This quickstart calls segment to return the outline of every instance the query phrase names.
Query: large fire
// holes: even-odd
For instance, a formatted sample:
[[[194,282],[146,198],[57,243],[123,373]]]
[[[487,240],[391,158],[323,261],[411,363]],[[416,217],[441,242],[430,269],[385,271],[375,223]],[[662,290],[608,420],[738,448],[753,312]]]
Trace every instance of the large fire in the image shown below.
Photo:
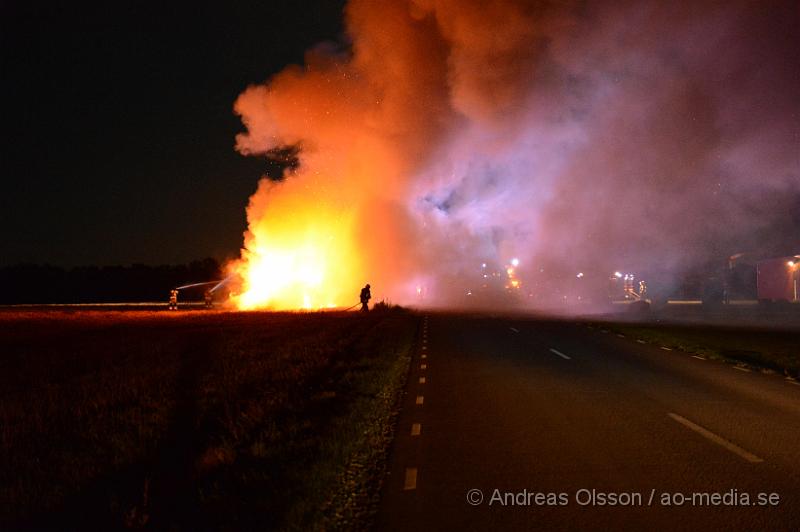
[[[241,258],[230,266],[231,270],[241,281],[241,285],[232,298],[238,308],[244,310],[263,308],[279,310],[331,308],[350,306],[357,297],[361,280],[359,262],[352,236],[352,213],[312,203],[287,201],[287,196],[283,193],[282,200],[272,211],[268,205],[262,213],[251,203],[248,213],[250,224]],[[264,182],[263,187],[280,188],[288,185]]]

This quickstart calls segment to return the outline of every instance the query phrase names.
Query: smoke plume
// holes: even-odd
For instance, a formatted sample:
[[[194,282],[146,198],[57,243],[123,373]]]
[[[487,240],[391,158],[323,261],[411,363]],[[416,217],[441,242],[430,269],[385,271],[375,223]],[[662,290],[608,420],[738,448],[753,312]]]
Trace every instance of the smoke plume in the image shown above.
[[[320,282],[336,289],[324,295],[337,305],[349,304],[366,281],[377,296],[397,302],[459,305],[517,257],[522,298],[536,303],[559,295],[554,280],[592,272],[602,278],[615,270],[669,273],[674,279],[692,268],[739,253],[800,253],[800,40],[800,10],[795,2],[668,2],[648,1],[352,0],[345,9],[347,43],[325,43],[307,52],[304,66],[290,66],[263,84],[246,88],[234,105],[247,130],[237,137],[237,150],[246,155],[262,155],[289,145],[299,148],[299,166],[278,183],[264,179],[250,200],[243,258],[234,267],[245,273],[266,245],[289,246],[309,235],[330,242]]]

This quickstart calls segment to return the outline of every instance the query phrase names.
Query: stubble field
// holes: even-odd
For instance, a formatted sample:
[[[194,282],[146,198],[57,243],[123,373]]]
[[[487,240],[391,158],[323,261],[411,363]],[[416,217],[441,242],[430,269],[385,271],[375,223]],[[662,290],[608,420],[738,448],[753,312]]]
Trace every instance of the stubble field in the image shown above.
[[[0,311],[0,529],[102,529],[139,528],[183,530],[227,529],[324,528],[339,525],[362,526],[368,523],[383,470],[396,398],[404,383],[417,326],[415,315],[397,309],[368,313],[312,313],[212,312]]]

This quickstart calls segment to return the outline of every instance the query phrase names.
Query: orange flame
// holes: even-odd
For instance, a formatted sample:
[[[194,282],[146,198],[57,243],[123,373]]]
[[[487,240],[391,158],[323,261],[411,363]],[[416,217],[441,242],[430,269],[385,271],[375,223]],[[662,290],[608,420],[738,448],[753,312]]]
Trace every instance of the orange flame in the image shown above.
[[[245,236],[245,247],[242,251],[241,259],[228,266],[242,281],[241,292],[232,296],[233,303],[241,310],[267,308],[276,310],[317,309],[347,306],[357,297],[361,282],[359,262],[352,229],[352,214],[345,210],[301,200],[295,186],[290,183],[275,184],[264,180],[254,198],[268,197],[276,200],[274,204],[260,205],[253,200],[248,208],[249,229]],[[263,187],[280,189],[280,195],[262,194]]]

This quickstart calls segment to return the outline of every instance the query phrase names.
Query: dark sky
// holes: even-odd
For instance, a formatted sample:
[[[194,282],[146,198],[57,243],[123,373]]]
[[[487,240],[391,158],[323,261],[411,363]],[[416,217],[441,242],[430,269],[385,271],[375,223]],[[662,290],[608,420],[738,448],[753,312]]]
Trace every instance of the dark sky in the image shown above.
[[[233,151],[234,137],[243,127],[231,108],[236,97],[248,84],[262,82],[290,63],[301,63],[304,51],[318,42],[341,37],[343,1],[257,1],[219,2],[202,7],[161,2],[110,2],[100,6],[70,2],[44,3],[0,0],[0,70],[2,74],[2,115],[3,135],[0,168],[2,172],[0,265],[30,262],[69,266],[85,264],[179,263],[210,256],[222,259],[237,255],[245,225],[245,206],[267,164],[263,159],[246,158]]]

